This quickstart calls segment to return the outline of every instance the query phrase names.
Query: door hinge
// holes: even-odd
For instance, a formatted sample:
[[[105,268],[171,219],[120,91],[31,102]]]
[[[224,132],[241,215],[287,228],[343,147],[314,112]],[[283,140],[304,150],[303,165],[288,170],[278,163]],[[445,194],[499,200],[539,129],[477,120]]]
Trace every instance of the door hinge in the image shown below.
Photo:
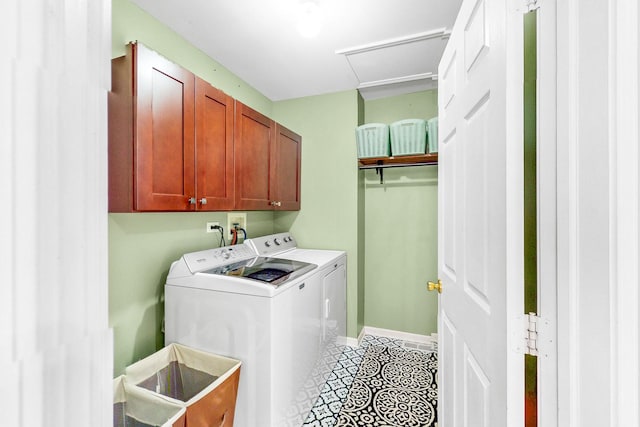
[[[525,354],[534,356],[538,356],[539,352],[538,345],[538,331],[539,317],[534,313],[530,313],[525,316]]]
[[[525,10],[526,12],[530,12],[532,11],[540,8],[540,0],[523,0],[524,2]]]
[[[549,348],[548,344],[551,342],[549,336],[549,321],[536,315],[536,313],[530,313],[519,316],[517,324],[520,326],[514,341],[516,349],[519,353],[540,357],[548,357],[549,352]]]
[[[541,8],[541,2],[544,0],[513,0],[513,9],[519,13],[525,14],[530,12]]]

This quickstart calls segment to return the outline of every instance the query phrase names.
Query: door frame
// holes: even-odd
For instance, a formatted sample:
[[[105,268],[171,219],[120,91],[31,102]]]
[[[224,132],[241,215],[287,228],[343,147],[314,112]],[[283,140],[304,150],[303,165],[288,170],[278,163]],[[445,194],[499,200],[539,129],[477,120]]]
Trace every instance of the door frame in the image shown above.
[[[543,1],[538,4],[537,15],[537,123],[536,138],[537,150],[538,244],[537,252],[538,266],[538,316],[545,320],[544,341],[540,343],[541,350],[537,359],[538,371],[537,388],[538,426],[553,427],[558,426],[558,355],[556,326],[557,322],[557,193],[558,182],[556,125],[557,113],[556,102],[557,68],[556,59],[557,53],[556,6],[554,1]]]
[[[559,286],[557,292],[558,374],[558,425],[570,427],[599,423],[614,427],[640,424],[639,405],[639,296],[638,285],[639,227],[638,202],[640,186],[638,172],[640,162],[638,148],[640,103],[639,78],[640,67],[638,54],[640,13],[637,0],[607,0],[600,2],[582,2],[578,0],[552,1],[557,14],[557,84],[556,88],[557,126],[557,231],[557,262]],[[604,185],[598,182],[597,214],[592,212],[595,203],[587,209],[582,201],[593,178],[583,171],[595,165],[601,170],[597,177],[605,180]],[[606,230],[599,230],[601,244],[595,248],[585,237],[584,222],[604,218]],[[604,371],[597,384],[582,380],[582,374],[593,366]],[[599,119],[603,134],[594,136],[586,132],[595,116]],[[594,148],[605,155],[594,159],[584,152]],[[594,92],[584,80],[586,74],[593,76]],[[597,43],[583,35],[595,34],[600,38]],[[592,352],[585,354],[583,348],[593,348]],[[592,279],[593,273],[598,276],[597,282]]]
[[[520,343],[520,339],[523,335],[522,322],[516,320],[522,318],[524,311],[524,164],[524,146],[523,142],[524,130],[524,95],[523,91],[524,71],[524,36],[523,1],[516,1],[507,2],[506,34],[505,49],[507,50],[506,111],[519,111],[506,122],[506,140],[514,143],[507,143],[505,156],[506,166],[506,281],[507,285],[505,298],[507,323],[506,330],[508,334],[507,342],[508,350],[506,371],[507,379],[506,407],[507,411],[507,426],[523,426],[525,408],[524,377],[525,367],[523,354],[516,349]]]

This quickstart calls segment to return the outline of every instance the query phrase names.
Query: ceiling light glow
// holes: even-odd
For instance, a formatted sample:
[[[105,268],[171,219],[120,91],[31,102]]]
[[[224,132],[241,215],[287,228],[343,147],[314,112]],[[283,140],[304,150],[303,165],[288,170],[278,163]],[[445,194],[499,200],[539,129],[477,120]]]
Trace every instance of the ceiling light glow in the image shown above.
[[[323,21],[323,17],[322,10],[316,2],[312,1],[306,1],[299,5],[297,25],[298,32],[304,37],[308,38],[312,38],[318,35],[322,27]]]

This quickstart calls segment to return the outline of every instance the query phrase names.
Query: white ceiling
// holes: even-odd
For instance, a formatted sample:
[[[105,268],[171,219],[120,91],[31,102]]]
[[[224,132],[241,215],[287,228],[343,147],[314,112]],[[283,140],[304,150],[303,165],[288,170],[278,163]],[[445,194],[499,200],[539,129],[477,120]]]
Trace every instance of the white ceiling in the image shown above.
[[[314,0],[323,12],[323,24],[319,34],[312,38],[304,38],[297,32],[298,11],[302,0],[131,0],[136,4],[167,25],[187,40],[272,100],[276,101],[358,88],[366,100],[435,87],[437,83],[437,66],[462,0]]]

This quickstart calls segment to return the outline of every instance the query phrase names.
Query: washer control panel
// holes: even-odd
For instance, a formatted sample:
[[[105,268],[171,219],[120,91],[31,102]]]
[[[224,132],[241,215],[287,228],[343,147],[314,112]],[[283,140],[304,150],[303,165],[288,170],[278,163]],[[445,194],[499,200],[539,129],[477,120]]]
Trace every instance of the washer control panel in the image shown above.
[[[183,257],[187,266],[192,273],[203,271],[218,267],[235,262],[247,259],[253,258],[257,255],[248,245],[234,245],[210,249],[202,251],[184,254]]]
[[[276,234],[247,239],[244,243],[252,248],[257,255],[266,256],[298,247],[295,240],[289,233],[279,233]]]

